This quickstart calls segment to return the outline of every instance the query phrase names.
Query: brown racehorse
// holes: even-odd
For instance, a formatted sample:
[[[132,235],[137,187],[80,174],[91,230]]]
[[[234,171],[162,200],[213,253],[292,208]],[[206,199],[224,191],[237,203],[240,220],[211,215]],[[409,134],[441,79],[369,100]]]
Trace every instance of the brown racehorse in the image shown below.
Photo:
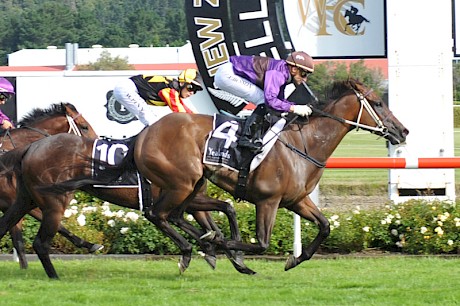
[[[18,128],[6,131],[2,137],[0,144],[0,148],[4,151],[8,151],[18,147],[22,147],[29,144],[34,141],[54,134],[63,133],[71,133],[85,137],[93,138],[97,138],[95,131],[82,115],[77,110],[73,104],[69,103],[58,103],[50,105],[48,108],[42,109],[36,108],[23,117],[18,124]],[[17,252],[20,265],[21,268],[27,268],[22,232],[22,220],[10,229],[13,244]],[[11,206],[15,199],[16,195],[16,190],[14,186],[7,184],[5,175],[0,177],[0,210],[4,212]],[[74,235],[63,227],[59,227],[59,232],[70,241],[78,247],[82,247],[87,248],[91,253],[103,247],[101,245],[90,243]],[[33,209],[29,214],[37,220],[41,220],[42,214],[39,209]]]
[[[73,196],[73,192],[57,195],[38,191],[36,186],[49,186],[55,183],[73,178],[90,177],[93,163],[98,163],[91,159],[93,148],[94,140],[69,134],[59,134],[42,139],[33,143],[28,146],[7,152],[0,159],[6,165],[16,167],[17,197],[16,201],[1,219],[4,232],[0,231],[0,239],[5,234],[7,229],[31,209],[38,206],[43,212],[43,217],[38,234],[33,244],[34,249],[42,262],[46,272],[50,278],[58,278],[49,258],[49,247],[59,225],[63,214]],[[199,230],[185,220],[181,215],[176,218],[170,217],[172,221],[196,240],[205,254],[205,259],[214,269],[216,261],[215,245],[200,237],[211,235],[223,240],[223,235],[209,214],[209,210],[222,211],[228,217],[232,240],[241,241],[235,210],[230,204],[206,196],[204,187],[196,196],[190,204],[187,211],[191,213],[204,231]],[[100,199],[132,209],[140,209],[138,188],[109,186],[108,188],[93,185],[89,183],[82,184],[80,189]],[[252,274],[255,273],[244,265],[242,254],[234,251],[224,250],[234,266],[241,273]],[[152,193],[154,197],[158,194],[158,189],[152,185]],[[7,173],[11,173],[10,168],[7,168]],[[110,164],[104,166],[110,168]]]
[[[258,242],[253,245],[237,241],[224,242],[226,248],[259,254],[268,248],[278,208],[285,208],[314,223],[319,227],[319,233],[310,244],[302,246],[302,254],[298,257],[290,256],[285,267],[286,271],[311,258],[322,242],[330,233],[329,222],[308,196],[319,181],[324,170],[323,166],[347,133],[354,128],[358,127],[384,137],[395,145],[404,142],[409,132],[392,113],[377,94],[358,81],[350,79],[346,81],[336,82],[327,95],[331,98],[321,111],[316,111],[307,124],[290,124],[281,134],[278,140],[265,159],[248,177],[246,199],[256,206],[256,234]],[[206,178],[234,196],[238,180],[238,173],[221,166],[202,163],[206,140],[212,128],[213,117],[202,115],[171,114],[167,116],[138,135],[134,154],[135,162],[140,172],[162,190],[158,199],[145,216],[178,244],[182,251],[181,268],[186,270],[191,258],[189,243],[168,223],[168,215],[177,213],[177,209],[185,209]]]
[[[303,119],[297,123],[288,125],[264,160],[248,177],[246,199],[256,206],[256,233],[258,241],[255,245],[233,240],[227,241],[222,239],[218,241],[223,248],[260,254],[267,249],[278,209],[285,208],[316,224],[319,228],[319,233],[310,244],[302,247],[302,253],[299,257],[289,256],[285,269],[290,269],[311,258],[322,242],[329,234],[329,222],[311,200],[309,195],[317,184],[324,170],[325,163],[346,134],[354,128],[358,127],[384,137],[395,145],[404,142],[409,131],[404,127],[375,93],[360,82],[351,79],[343,82],[335,82],[329,93],[330,99],[321,110],[316,110],[307,123]],[[146,212],[146,217],[176,243],[181,248],[181,258],[179,267],[182,273],[189,265],[191,258],[191,244],[171,226],[170,221],[178,218],[201,189],[207,178],[234,196],[238,179],[237,173],[225,167],[202,163],[206,140],[212,128],[212,116],[175,113],[165,117],[139,134],[136,141],[133,154],[138,170],[161,190],[155,202]],[[0,221],[0,238],[15,220],[17,211],[25,213],[33,201],[27,198],[29,194],[45,206],[40,206],[46,213],[44,224],[55,227],[59,222],[64,209],[61,205],[47,204],[43,199],[43,195],[35,188],[45,184],[37,176],[36,164],[43,164],[38,158],[53,151],[34,152],[29,150],[22,161],[22,175],[19,201],[27,204],[16,205],[16,213],[11,210]],[[50,277],[57,277],[47,254],[49,246],[49,239],[41,228],[34,244],[44,267]],[[58,192],[74,189],[83,186],[90,181],[87,177],[83,177],[56,184],[53,188]],[[127,168],[128,158],[118,168],[121,171]],[[114,177],[118,177],[117,169],[113,169]],[[30,155],[30,161],[25,160]]]

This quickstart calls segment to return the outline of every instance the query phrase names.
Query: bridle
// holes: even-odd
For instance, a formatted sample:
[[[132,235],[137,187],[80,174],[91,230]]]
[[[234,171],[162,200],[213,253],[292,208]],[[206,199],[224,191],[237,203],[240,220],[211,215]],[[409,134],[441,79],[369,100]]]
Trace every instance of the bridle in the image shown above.
[[[342,118],[312,107],[314,113],[321,115],[321,116],[330,118],[340,122],[355,126],[357,130],[360,128],[367,130],[373,133],[376,133],[384,137],[388,134],[388,128],[384,124],[386,118],[382,121],[374,110],[371,106],[369,102],[365,97],[374,91],[372,89],[364,94],[353,88],[352,88],[354,93],[357,97],[360,104],[360,109],[357,117],[356,122]],[[303,158],[314,164],[317,168],[324,168],[325,164],[308,155],[305,147],[305,153],[288,143],[280,139],[277,140],[281,142],[291,150]],[[371,126],[360,123],[363,112],[364,108],[377,125],[375,126]],[[297,117],[296,117],[290,122],[293,122]]]
[[[67,133],[72,134],[72,133],[76,135],[81,137],[83,135],[82,134],[75,120],[76,119],[82,115],[81,113],[77,113],[74,117],[70,116],[71,115],[66,114],[66,118],[68,122],[69,126],[69,129]],[[16,146],[13,140],[13,137],[11,136],[10,129],[7,129],[0,143],[0,148],[2,147],[4,142],[6,138],[9,138],[14,148],[16,148]],[[23,128],[32,130],[46,137],[50,136],[50,134],[45,131],[32,127],[26,126],[23,127]]]
[[[66,133],[73,133],[78,136],[82,136],[82,134],[75,121],[75,119],[81,116],[81,115],[79,112],[76,116],[72,117],[67,114],[66,113],[66,118],[69,124],[69,131]]]
[[[360,108],[356,122],[351,121],[344,119],[345,123],[356,126],[357,130],[360,128],[384,135],[387,134],[388,128],[384,124],[372,107],[366,98],[373,90],[370,90],[365,94],[362,93],[353,88],[353,90],[357,97],[360,104]],[[363,112],[364,107],[368,113],[377,125],[376,127],[366,125],[359,123]]]

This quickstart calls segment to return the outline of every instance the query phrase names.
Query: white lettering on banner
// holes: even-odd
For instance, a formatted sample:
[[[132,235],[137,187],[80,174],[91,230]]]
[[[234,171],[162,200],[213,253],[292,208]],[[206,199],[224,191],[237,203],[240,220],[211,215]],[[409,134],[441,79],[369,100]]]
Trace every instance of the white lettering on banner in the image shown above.
[[[230,146],[232,142],[236,142],[237,140],[236,134],[238,130],[238,123],[235,121],[227,121],[220,125],[216,128],[212,135],[213,137],[226,140],[224,147],[224,148],[228,149]],[[225,129],[228,129],[228,131],[224,132]]]
[[[262,37],[250,40],[245,42],[245,47],[249,49],[250,48],[274,42],[273,36],[270,23],[267,19],[263,23],[264,31],[266,35]],[[264,18],[268,18],[268,6],[266,0],[260,0],[260,4],[261,8],[260,11],[248,12],[238,14],[240,20],[251,20]]]
[[[264,45],[274,41],[269,21],[264,21],[263,23],[265,34],[266,32],[266,36],[248,41],[246,42],[245,43],[246,48],[250,48],[261,45]]]
[[[239,15],[239,19],[242,20],[246,20],[263,18],[267,18],[268,16],[268,9],[267,2],[263,0],[260,0],[261,11],[250,12],[240,13]]]

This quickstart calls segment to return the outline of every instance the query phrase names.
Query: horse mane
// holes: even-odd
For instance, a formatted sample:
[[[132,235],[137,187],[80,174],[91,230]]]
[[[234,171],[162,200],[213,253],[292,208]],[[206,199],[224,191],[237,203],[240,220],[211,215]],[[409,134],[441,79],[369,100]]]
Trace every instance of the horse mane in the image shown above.
[[[58,115],[65,115],[66,113],[65,105],[69,106],[73,110],[77,112],[75,108],[72,104],[68,103],[56,103],[44,109],[39,108],[35,108],[27,114],[18,122],[17,126],[22,127],[32,125],[34,123],[43,119]]]
[[[335,81],[327,87],[324,95],[325,99],[321,99],[317,102],[311,105],[315,108],[323,111],[329,104],[333,103],[342,96],[350,90],[354,89],[359,91],[359,87],[356,85],[364,85],[358,80],[353,78],[349,78],[345,80],[337,80]],[[314,112],[312,116],[318,116]],[[302,117],[298,119],[302,122]]]
[[[348,78],[347,80],[336,81],[329,87],[328,88],[326,94],[327,100],[330,102],[335,100],[339,98],[346,92],[353,89],[357,89],[357,84],[363,85],[362,84],[361,82],[357,80],[352,78]]]

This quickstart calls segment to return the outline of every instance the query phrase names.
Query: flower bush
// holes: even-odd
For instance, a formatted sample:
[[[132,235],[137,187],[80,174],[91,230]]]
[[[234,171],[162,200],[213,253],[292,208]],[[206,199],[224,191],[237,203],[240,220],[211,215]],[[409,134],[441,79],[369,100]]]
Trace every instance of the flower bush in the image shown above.
[[[330,222],[330,235],[320,247],[320,252],[336,252],[343,253],[358,252],[368,249],[373,249],[410,254],[460,254],[460,212],[456,205],[445,202],[429,202],[413,200],[402,204],[387,206],[383,209],[369,210],[357,207],[352,211],[340,212],[324,209],[323,212]],[[178,247],[137,211],[122,208],[89,196],[84,193],[77,193],[65,213],[62,223],[75,234],[94,243],[104,244],[103,252],[113,254],[179,254]],[[279,210],[272,236],[270,246],[265,254],[272,255],[284,255],[293,251],[293,238],[294,233],[292,213],[285,210]],[[211,195],[225,200],[235,207],[243,241],[256,244],[255,205],[243,202],[234,202],[223,194],[214,193]],[[26,218],[24,225],[25,244],[28,251],[33,252],[32,243],[40,224],[31,218]],[[53,242],[53,251],[67,253],[86,253],[86,250],[77,248],[58,234]],[[310,222],[302,220],[302,243],[305,245],[312,241],[318,232],[317,226]],[[213,217],[226,237],[230,236],[228,221],[224,214],[215,212]],[[12,248],[11,239],[7,238],[1,239],[0,248],[2,252],[10,252]],[[185,217],[197,226],[191,215]],[[194,248],[195,254],[200,250]]]

